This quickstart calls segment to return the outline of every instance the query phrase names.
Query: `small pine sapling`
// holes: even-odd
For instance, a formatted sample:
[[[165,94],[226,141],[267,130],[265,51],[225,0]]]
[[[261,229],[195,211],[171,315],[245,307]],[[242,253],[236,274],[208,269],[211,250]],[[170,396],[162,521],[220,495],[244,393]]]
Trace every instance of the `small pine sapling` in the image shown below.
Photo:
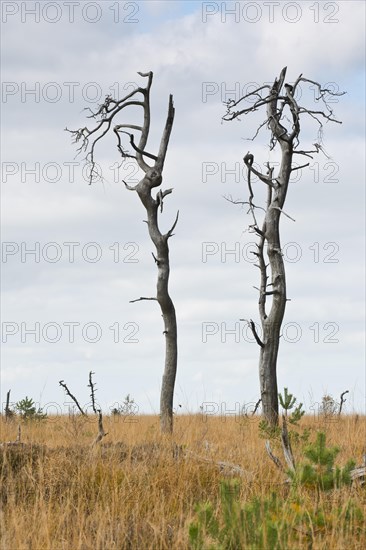
[[[288,474],[293,481],[305,486],[312,487],[325,491],[345,485],[350,485],[352,481],[351,472],[355,466],[354,460],[349,460],[342,469],[335,465],[335,460],[339,452],[339,448],[335,446],[331,447],[326,447],[326,434],[323,432],[318,432],[317,437],[315,442],[307,446],[304,450],[304,455],[308,461],[299,465],[296,471],[289,471]]]

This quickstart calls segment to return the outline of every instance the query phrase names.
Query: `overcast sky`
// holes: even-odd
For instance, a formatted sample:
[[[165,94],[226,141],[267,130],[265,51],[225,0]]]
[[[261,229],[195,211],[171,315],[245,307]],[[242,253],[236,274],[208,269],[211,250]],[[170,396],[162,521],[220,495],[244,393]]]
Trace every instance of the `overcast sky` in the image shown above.
[[[128,303],[137,297],[155,295],[156,272],[143,209],[136,194],[125,189],[122,179],[132,184],[138,175],[131,161],[117,169],[120,159],[112,137],[97,149],[97,161],[102,168],[104,180],[88,185],[81,156],[65,130],[93,124],[83,107],[94,108],[108,94],[121,97],[143,82],[136,71],[153,71],[152,122],[149,150],[156,153],[165,120],[169,94],[173,94],[176,114],[164,171],[163,188],[175,188],[166,199],[160,227],[168,229],[180,209],[179,223],[171,241],[171,294],[176,307],[179,335],[179,355],[175,402],[182,412],[196,412],[202,403],[213,402],[225,412],[256,401],[259,396],[258,365],[259,350],[242,318],[258,321],[257,300],[258,271],[249,252],[255,237],[246,230],[251,220],[245,210],[224,200],[224,195],[244,200],[248,197],[242,157],[250,149],[259,167],[279,157],[268,149],[269,133],[264,127],[255,142],[248,141],[266,116],[260,112],[223,125],[224,100],[239,97],[254,86],[273,81],[287,65],[287,82],[293,82],[300,74],[348,94],[333,99],[332,107],[341,124],[327,123],[324,128],[323,144],[327,155],[314,156],[309,168],[297,172],[290,185],[285,211],[297,222],[283,216],[281,227],[287,274],[288,301],[278,362],[278,388],[288,387],[311,410],[326,392],[337,398],[346,389],[350,390],[346,411],[365,411],[364,297],[365,171],[365,81],[365,2],[199,2],[150,0],[145,2],[2,2],[2,306],[1,401],[11,387],[14,402],[28,394],[51,411],[67,411],[66,399],[57,381],[64,379],[83,404],[89,401],[88,374],[91,369],[99,386],[97,397],[105,411],[131,393],[141,412],[157,413],[164,360],[163,323],[155,302]],[[304,122],[300,146],[307,150],[318,139],[316,122]],[[302,104],[314,106],[314,88],[302,86]],[[140,112],[125,113],[124,122],[139,124]],[[260,197],[261,185],[256,181],[255,188]]]

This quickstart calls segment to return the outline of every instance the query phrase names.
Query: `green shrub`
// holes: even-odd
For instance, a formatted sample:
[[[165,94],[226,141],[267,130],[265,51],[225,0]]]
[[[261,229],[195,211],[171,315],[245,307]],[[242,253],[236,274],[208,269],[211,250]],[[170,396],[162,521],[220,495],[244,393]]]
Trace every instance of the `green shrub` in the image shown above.
[[[43,413],[42,408],[37,408],[35,403],[33,399],[26,396],[25,398],[17,402],[15,406],[16,410],[23,420],[43,420],[47,418],[47,414]]]

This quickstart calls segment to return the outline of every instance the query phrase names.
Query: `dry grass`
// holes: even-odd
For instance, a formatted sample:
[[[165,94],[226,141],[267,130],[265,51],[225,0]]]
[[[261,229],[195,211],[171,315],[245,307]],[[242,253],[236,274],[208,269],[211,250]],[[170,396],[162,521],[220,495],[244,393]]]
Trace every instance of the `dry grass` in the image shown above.
[[[176,417],[173,440],[159,436],[159,418],[148,416],[137,417],[135,422],[126,422],[123,417],[104,418],[104,426],[108,434],[99,447],[92,449],[90,444],[97,432],[97,419],[65,417],[25,423],[22,428],[22,442],[31,444],[21,448],[7,448],[0,450],[1,482],[1,550],[64,550],[189,549],[188,527],[194,516],[196,503],[211,500],[219,515],[220,501],[219,487],[223,474],[215,464],[186,457],[178,449],[188,449],[202,457],[231,462],[240,465],[249,475],[241,479],[239,502],[247,502],[254,497],[266,498],[274,491],[289,504],[289,487],[283,484],[283,477],[266,455],[263,439],[258,436],[258,419],[208,418],[193,415]],[[364,487],[353,486],[335,490],[321,496],[329,510],[325,529],[315,530],[312,536],[296,534],[298,542],[292,548],[355,550],[366,547],[365,533],[356,534],[351,524],[346,529],[333,510],[342,508],[351,498],[363,511],[366,503]],[[337,462],[342,464],[351,457],[360,463],[365,450],[366,417],[346,416],[326,425],[327,443],[342,447]],[[1,441],[15,440],[18,424],[1,419]],[[320,504],[308,490],[300,489],[304,507],[310,510]],[[324,427],[314,419],[306,416],[301,422],[315,431]],[[301,457],[301,444],[294,448],[295,459]]]

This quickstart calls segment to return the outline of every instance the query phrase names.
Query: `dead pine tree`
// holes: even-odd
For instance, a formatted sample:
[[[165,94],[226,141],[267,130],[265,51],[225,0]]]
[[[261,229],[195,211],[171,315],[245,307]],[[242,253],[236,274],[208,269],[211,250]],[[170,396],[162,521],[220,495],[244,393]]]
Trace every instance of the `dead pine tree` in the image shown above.
[[[103,425],[103,417],[101,409],[97,409],[95,398],[95,394],[96,390],[95,385],[96,385],[92,378],[94,372],[90,371],[89,374],[89,382],[88,386],[91,390],[91,400],[93,412],[98,415],[98,433],[92,444],[92,448],[100,442],[109,433],[105,431]],[[86,417],[87,414],[82,408],[76,397],[71,393],[66,383],[62,380],[58,383],[65,391],[68,396],[73,400],[82,416]]]
[[[249,197],[248,201],[237,201],[227,197],[234,204],[247,204],[253,221],[249,228],[258,238],[257,249],[254,253],[258,261],[256,265],[260,271],[259,304],[259,313],[262,331],[261,337],[257,332],[255,323],[251,320],[248,321],[254,337],[260,348],[259,371],[260,385],[263,413],[267,421],[272,425],[277,425],[278,418],[277,362],[281,329],[287,299],[285,269],[280,240],[280,220],[282,214],[295,221],[283,211],[291,174],[296,170],[304,168],[310,164],[294,165],[293,161],[296,156],[313,158],[313,154],[323,152],[322,143],[323,122],[339,122],[334,116],[327,100],[327,96],[341,95],[345,92],[335,93],[316,82],[300,75],[292,86],[285,82],[286,66],[272,85],[263,85],[236,101],[230,100],[226,103],[227,111],[222,120],[230,121],[244,115],[258,111],[263,106],[266,110],[266,119],[260,124],[252,140],[256,138],[260,130],[266,126],[270,131],[270,151],[279,146],[281,157],[278,173],[274,175],[274,167],[267,163],[266,174],[254,167],[254,156],[249,151],[244,157],[247,174]],[[300,120],[307,115],[318,124],[318,139],[309,150],[299,148]],[[320,109],[308,108],[299,104],[296,98],[301,83],[310,85],[317,90],[316,101],[321,104]],[[267,187],[267,199],[264,207],[254,203],[255,191],[252,181],[253,174]],[[250,106],[245,108],[245,102],[250,102]]]
[[[147,145],[150,129],[150,93],[153,77],[153,72],[137,73],[147,80],[146,86],[138,87],[123,98],[115,100],[108,95],[98,109],[88,117],[97,121],[93,129],[85,127],[71,132],[76,143],[81,142],[79,150],[87,152],[86,160],[90,168],[90,184],[97,173],[95,159],[95,148],[98,141],[111,131],[115,134],[118,151],[122,159],[131,158],[135,160],[144,175],[137,185],[131,186],[124,182],[127,190],[136,191],[146,211],[148,231],[155,248],[154,260],[158,270],[156,296],[152,297],[140,297],[130,302],[153,300],[158,302],[163,316],[165,344],[165,364],[161,390],[160,409],[160,423],[162,433],[171,433],[173,428],[173,399],[177,365],[177,328],[175,308],[168,290],[170,267],[168,242],[177,224],[179,211],[171,228],[165,233],[161,233],[158,222],[158,216],[163,210],[164,199],[173,189],[161,189],[163,169],[175,113],[172,95],[169,96],[168,112],[157,156],[147,151]],[[119,122],[125,108],[138,106],[142,109],[143,119],[142,125]],[[122,145],[123,136],[128,136],[128,141],[132,151],[128,152]],[[154,196],[152,195],[155,188],[160,188]]]

